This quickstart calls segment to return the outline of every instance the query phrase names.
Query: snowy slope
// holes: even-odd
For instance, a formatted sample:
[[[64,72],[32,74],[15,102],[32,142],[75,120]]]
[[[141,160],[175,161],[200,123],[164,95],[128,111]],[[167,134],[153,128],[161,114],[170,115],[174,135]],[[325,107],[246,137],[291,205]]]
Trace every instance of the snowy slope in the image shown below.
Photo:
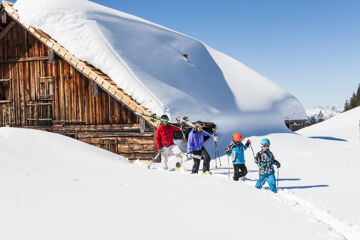
[[[323,122],[307,127],[296,132],[300,134],[311,137],[336,138],[339,140],[358,142],[360,141],[360,107],[356,108],[336,116]]]
[[[18,0],[14,6],[18,11],[21,21],[27,24],[40,29],[47,33],[79,58],[90,63],[110,76],[118,85],[139,102],[157,114],[169,113],[173,118],[178,115],[187,116],[192,120],[205,120],[215,122],[219,127],[219,131],[228,135],[234,131],[242,131],[245,135],[256,130],[258,134],[268,133],[273,129],[280,131],[288,131],[284,125],[284,119],[306,119],[306,114],[298,100],[275,84],[236,60],[211,48],[202,42],[169,29],[131,15],[118,11],[84,0]],[[259,115],[266,116],[267,121],[259,121]],[[250,123],[254,121],[258,122],[256,129]],[[183,55],[188,54],[188,61]]]
[[[148,170],[137,165],[128,163],[111,153],[60,135],[33,130],[5,128],[0,128],[0,209],[1,239],[22,240],[36,240],[121,239],[239,239],[239,237],[249,239],[263,239],[272,235],[278,239],[316,239],[342,239],[325,225],[317,222],[302,213],[295,211],[284,200],[267,191],[258,191],[253,188],[253,181],[249,184],[229,182],[226,175],[220,173],[213,176],[196,176],[159,170]],[[22,146],[23,151],[18,151],[18,146]],[[250,177],[255,177],[257,173],[252,173]]]
[[[360,190],[357,186],[360,149],[360,143],[350,140],[357,129],[357,125],[348,125],[349,121],[358,119],[360,107],[337,116],[323,123],[315,125],[306,129],[313,138],[291,133],[276,133],[265,136],[271,139],[271,149],[281,164],[279,179],[279,194],[273,194],[268,189],[258,190],[253,187],[259,175],[250,149],[245,152],[249,174],[246,182],[237,182],[229,181],[227,175],[227,160],[224,155],[221,159],[221,165],[216,169],[212,160],[213,176],[190,175],[191,161],[185,163],[185,173],[179,173],[153,169],[148,170],[144,163],[130,164],[120,157],[111,153],[57,134],[26,129],[0,128],[0,209],[1,239],[23,240],[74,239],[117,239],[121,238],[140,239],[239,239],[239,236],[246,239],[339,239],[360,239]],[[258,143],[263,136],[251,137],[255,152],[260,149]],[[317,129],[328,130],[326,138],[316,135]],[[349,131],[341,131],[341,136],[332,130],[345,126]],[[18,152],[18,146],[22,146],[23,150]],[[350,141],[340,141],[339,137]]]
[[[344,110],[343,107],[337,106],[317,106],[307,109],[306,108],[306,113],[309,119],[312,117],[314,117],[317,122],[318,120],[318,116],[321,110],[322,114],[323,112],[324,118],[322,119],[326,120],[332,117],[337,115],[343,111]]]

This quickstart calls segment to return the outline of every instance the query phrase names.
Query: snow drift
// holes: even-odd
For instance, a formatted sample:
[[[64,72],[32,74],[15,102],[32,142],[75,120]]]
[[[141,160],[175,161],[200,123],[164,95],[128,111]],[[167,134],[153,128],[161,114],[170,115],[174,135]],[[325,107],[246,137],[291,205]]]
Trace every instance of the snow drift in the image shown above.
[[[279,194],[274,194],[267,189],[257,190],[254,186],[259,175],[250,150],[245,151],[246,164],[249,170],[246,182],[228,181],[226,156],[221,157],[222,166],[216,169],[212,160],[212,175],[190,175],[192,161],[185,162],[185,172],[179,173],[153,169],[149,171],[140,160],[135,164],[129,164],[121,157],[112,153],[61,135],[37,130],[9,128],[0,128],[0,209],[1,239],[23,240],[74,239],[117,239],[121,238],[142,239],[239,239],[239,236],[246,239],[360,239],[360,188],[356,187],[358,177],[360,146],[359,142],[342,141],[334,138],[351,139],[358,126],[347,123],[358,121],[360,108],[345,112],[321,124],[317,124],[307,129],[311,138],[291,133],[270,134],[271,149],[281,164],[279,179]],[[251,137],[255,151],[259,150],[258,141],[265,136]],[[325,138],[317,138],[317,129],[329,130]],[[345,127],[350,131],[344,131],[339,135],[334,135],[333,128]],[[21,145],[22,151],[18,150]]]
[[[150,170],[119,160],[119,156],[109,152],[64,136],[37,130],[9,128],[0,128],[0,212],[0,223],[2,227],[0,231],[0,239],[23,240],[52,240],[145,239],[239,239],[239,235],[247,239],[263,239],[272,235],[278,239],[328,239],[328,227],[309,221],[286,205],[274,198],[272,193],[264,191],[260,194],[254,187],[246,184],[229,182],[226,175],[211,176],[180,174],[159,170]],[[18,146],[22,146],[22,151],[18,151]]]
[[[137,17],[84,0],[18,0],[13,7],[18,10],[21,22],[44,31],[79,58],[88,62],[111,77],[116,84],[149,110],[159,115],[166,113],[173,117],[178,115],[187,116],[192,120],[203,120],[215,122],[218,126],[221,133],[230,133],[234,131],[240,131],[245,135],[266,133],[274,131],[287,131],[283,119],[306,119],[305,111],[297,99],[269,80],[232,58],[218,51],[195,39]]]

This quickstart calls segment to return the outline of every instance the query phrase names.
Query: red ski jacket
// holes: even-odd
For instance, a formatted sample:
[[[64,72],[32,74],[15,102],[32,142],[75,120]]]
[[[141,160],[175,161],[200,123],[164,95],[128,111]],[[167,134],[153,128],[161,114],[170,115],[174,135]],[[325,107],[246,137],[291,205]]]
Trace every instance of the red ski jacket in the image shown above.
[[[180,128],[168,125],[165,127],[162,123],[157,129],[155,134],[155,138],[158,150],[159,150],[166,145],[164,144],[167,143],[166,147],[167,146],[168,147],[174,144],[173,131],[180,131]]]

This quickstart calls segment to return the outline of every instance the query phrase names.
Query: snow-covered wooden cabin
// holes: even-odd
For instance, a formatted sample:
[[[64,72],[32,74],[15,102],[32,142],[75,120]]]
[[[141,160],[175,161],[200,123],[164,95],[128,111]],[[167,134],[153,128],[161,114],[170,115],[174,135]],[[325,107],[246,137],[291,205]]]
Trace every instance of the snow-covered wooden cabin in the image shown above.
[[[1,19],[0,24],[0,126],[22,127],[50,131],[66,135],[93,145],[104,148],[132,159],[150,160],[156,150],[154,138],[154,131],[158,123],[138,117],[135,112],[147,114],[168,112],[172,116],[179,114],[189,116],[192,121],[201,120],[211,121],[208,125],[210,131],[217,124],[224,140],[219,147],[223,150],[234,132],[241,132],[245,136],[266,134],[273,130],[286,131],[284,119],[289,128],[294,121],[306,119],[305,109],[297,99],[272,82],[235,59],[220,52],[193,38],[151,22],[89,1],[19,0],[14,5],[4,0],[0,10]],[[179,131],[174,138],[181,138]]]
[[[18,21],[19,17],[10,2],[3,1],[1,8],[0,45],[0,126],[22,127],[49,131],[62,134],[111,151],[131,159],[150,160],[156,150],[154,139],[154,129],[158,124],[139,118],[134,112],[152,114],[148,110],[141,106],[114,83],[110,78],[94,67],[80,60],[42,31],[22,24]]]

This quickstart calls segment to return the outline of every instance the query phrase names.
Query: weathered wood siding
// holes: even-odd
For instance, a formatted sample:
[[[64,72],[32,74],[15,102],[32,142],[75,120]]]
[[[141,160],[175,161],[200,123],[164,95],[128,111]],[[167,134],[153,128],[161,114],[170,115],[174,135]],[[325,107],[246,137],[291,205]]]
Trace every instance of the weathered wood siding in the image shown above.
[[[9,30],[0,40],[0,126],[11,126],[28,127],[61,133],[100,147],[105,148],[134,160],[138,157],[145,159],[150,159],[155,149],[153,130],[149,127],[144,133],[140,133],[139,120],[137,116],[125,106],[111,96],[61,58],[53,54],[50,49],[35,38],[19,24],[13,24],[10,29],[5,26],[2,31]],[[122,126],[132,126],[125,130]],[[73,129],[68,129],[71,124]]]

